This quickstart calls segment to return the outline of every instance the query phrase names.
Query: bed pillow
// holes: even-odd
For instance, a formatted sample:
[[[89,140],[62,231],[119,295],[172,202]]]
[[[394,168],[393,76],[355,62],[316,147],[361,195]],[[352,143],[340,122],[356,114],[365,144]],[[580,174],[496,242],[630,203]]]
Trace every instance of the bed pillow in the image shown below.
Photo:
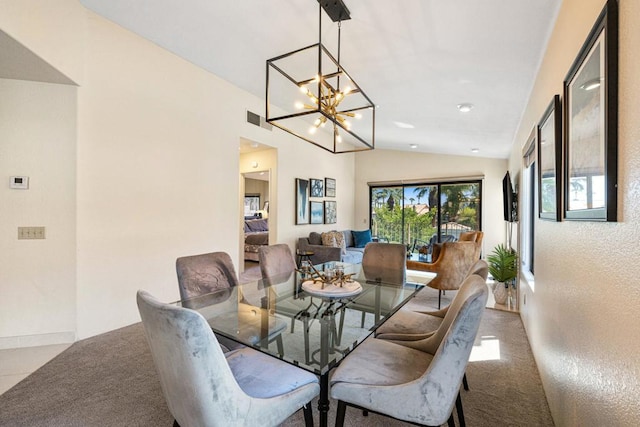
[[[354,231],[352,232],[354,240],[354,246],[357,248],[364,248],[368,243],[372,241],[371,232],[370,230],[364,230],[362,231]]]

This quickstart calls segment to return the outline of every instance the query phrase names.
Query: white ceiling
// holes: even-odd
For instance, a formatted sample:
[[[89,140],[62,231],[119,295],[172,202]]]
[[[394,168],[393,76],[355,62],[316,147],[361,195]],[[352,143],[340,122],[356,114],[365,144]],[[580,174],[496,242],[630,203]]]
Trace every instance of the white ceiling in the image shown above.
[[[560,5],[562,0],[344,0],[351,13],[351,20],[342,23],[341,63],[378,107],[376,113],[376,148],[410,150],[409,144],[418,144],[416,151],[503,158],[507,157]],[[316,0],[135,0],[79,0],[88,8],[263,99],[265,91],[265,61],[273,57],[318,42],[318,4]],[[334,38],[338,27],[327,19],[323,23],[323,37]],[[471,102],[475,108],[465,115],[457,111],[456,105]],[[400,129],[394,122],[412,124],[414,129]],[[480,153],[472,154],[471,148],[478,148]]]

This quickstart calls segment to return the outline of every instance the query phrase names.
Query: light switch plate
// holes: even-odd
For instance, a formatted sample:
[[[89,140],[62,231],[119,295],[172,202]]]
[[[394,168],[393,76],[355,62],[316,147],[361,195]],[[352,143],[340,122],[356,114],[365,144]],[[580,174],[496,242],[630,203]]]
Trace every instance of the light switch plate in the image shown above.
[[[27,176],[14,176],[10,177],[10,188],[15,189],[28,189],[29,187],[29,177]]]

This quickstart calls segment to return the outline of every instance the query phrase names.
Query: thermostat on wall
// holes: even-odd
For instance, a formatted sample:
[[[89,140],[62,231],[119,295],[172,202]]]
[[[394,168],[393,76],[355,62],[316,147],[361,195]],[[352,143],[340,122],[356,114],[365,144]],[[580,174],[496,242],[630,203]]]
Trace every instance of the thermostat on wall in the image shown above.
[[[25,176],[12,176],[10,179],[10,188],[15,189],[28,189],[29,177]]]

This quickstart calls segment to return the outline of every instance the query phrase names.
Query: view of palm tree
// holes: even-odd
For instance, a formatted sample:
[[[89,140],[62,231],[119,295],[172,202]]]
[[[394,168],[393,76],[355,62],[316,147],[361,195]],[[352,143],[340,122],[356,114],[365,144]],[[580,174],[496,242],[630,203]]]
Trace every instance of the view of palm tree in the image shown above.
[[[452,184],[441,184],[409,185],[389,187],[371,187],[371,214],[372,234],[389,242],[406,244],[409,250],[413,252],[435,240],[440,241],[449,238],[456,239],[462,231],[479,230],[480,218],[480,181]]]

